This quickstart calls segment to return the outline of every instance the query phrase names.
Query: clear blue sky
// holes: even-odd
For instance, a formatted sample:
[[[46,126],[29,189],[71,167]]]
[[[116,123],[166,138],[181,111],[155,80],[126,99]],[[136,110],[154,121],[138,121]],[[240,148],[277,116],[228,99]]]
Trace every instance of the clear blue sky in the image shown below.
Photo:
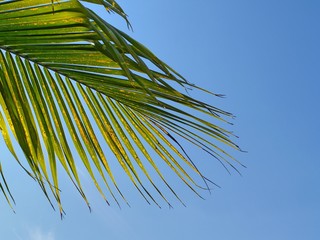
[[[213,159],[204,159],[209,165],[202,165],[207,175],[221,186],[210,194],[204,193],[205,200],[199,199],[185,187],[181,187],[180,194],[186,203],[186,208],[173,199],[174,209],[158,209],[155,205],[148,206],[135,192],[130,197],[131,208],[124,205],[121,210],[115,205],[107,207],[88,181],[87,185],[93,211],[89,212],[81,198],[68,182],[63,191],[66,216],[62,222],[58,212],[53,211],[33,181],[24,175],[17,165],[7,163],[13,161],[0,138],[1,162],[7,170],[7,176],[17,203],[14,215],[1,196],[0,201],[0,225],[1,239],[20,240],[71,240],[103,239],[122,240],[144,239],[225,240],[317,240],[320,234],[320,110],[320,1],[316,0],[272,0],[266,1],[240,0],[214,0],[192,1],[173,0],[119,1],[128,14],[134,29],[130,34],[143,43],[192,82],[209,90],[228,95],[224,100],[194,95],[232,112],[237,116],[231,129],[240,137],[237,143],[249,153],[234,154],[248,169],[241,169],[242,177],[234,172],[230,177]],[[113,14],[105,17],[125,31],[127,27]],[[199,156],[200,152],[190,153]]]

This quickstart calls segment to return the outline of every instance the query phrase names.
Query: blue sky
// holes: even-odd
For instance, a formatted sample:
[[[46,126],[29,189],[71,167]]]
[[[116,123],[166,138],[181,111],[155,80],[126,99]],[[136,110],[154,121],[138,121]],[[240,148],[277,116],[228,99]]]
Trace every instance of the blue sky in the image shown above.
[[[219,99],[191,92],[192,96],[200,98],[234,113],[237,117],[231,129],[240,137],[236,142],[249,153],[233,153],[247,168],[240,168],[242,176],[234,172],[230,176],[213,159],[205,158],[206,163],[200,165],[207,175],[223,188],[214,188],[212,194],[202,193],[206,200],[199,199],[185,187],[181,186],[180,194],[188,207],[184,207],[177,201],[172,201],[175,209],[161,208],[147,205],[136,193],[130,193],[131,208],[124,205],[121,210],[115,205],[107,207],[89,182],[85,181],[93,212],[89,212],[81,198],[69,183],[64,183],[64,206],[67,214],[64,220],[60,220],[59,213],[52,210],[35,183],[9,162],[13,162],[0,137],[1,161],[7,172],[7,176],[17,203],[14,215],[1,196],[0,201],[0,221],[1,239],[26,240],[112,239],[116,240],[133,239],[152,239],[251,240],[318,239],[320,232],[320,173],[320,124],[319,102],[320,80],[320,1],[292,1],[216,0],[190,1],[173,0],[119,1],[128,14],[134,29],[130,34],[148,47],[166,62],[192,82],[214,92],[226,94],[227,98]],[[106,18],[124,30],[126,25],[114,15],[105,14]],[[203,153],[196,151],[189,154],[196,156]]]

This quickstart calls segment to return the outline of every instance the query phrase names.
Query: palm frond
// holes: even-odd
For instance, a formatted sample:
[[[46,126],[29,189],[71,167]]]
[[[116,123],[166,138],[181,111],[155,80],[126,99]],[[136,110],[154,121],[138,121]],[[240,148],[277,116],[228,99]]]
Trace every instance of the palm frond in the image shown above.
[[[158,186],[154,179],[157,175],[179,201],[178,195],[167,181],[164,173],[160,170],[158,162],[162,160],[179,178],[197,194],[199,185],[188,170],[197,174],[206,182],[207,180],[196,167],[178,141],[177,136],[188,141],[216,158],[223,163],[234,165],[229,161],[232,157],[219,146],[218,141],[238,150],[240,148],[230,140],[232,133],[198,116],[195,112],[207,115],[219,121],[226,121],[224,117],[233,117],[230,113],[193,98],[174,87],[193,88],[208,92],[191,84],[141,44],[108,23],[94,12],[76,0],[54,1],[46,0],[0,1],[0,115],[1,131],[8,148],[18,162],[30,176],[36,180],[50,202],[49,189],[62,212],[58,173],[60,165],[68,175],[83,198],[89,204],[80,181],[77,159],[80,159],[104,199],[109,202],[99,179],[103,181],[111,197],[118,203],[119,196],[127,201],[119,186],[109,161],[117,161],[134,186],[148,202],[152,201],[158,204],[156,199],[146,186],[145,179],[152,185],[161,198],[170,205],[164,193]],[[111,0],[86,0],[92,3],[99,4],[118,14],[128,21],[126,15],[118,4]],[[14,150],[12,138],[17,141],[24,153],[29,167],[24,167]],[[107,158],[104,146],[108,146],[114,155]],[[4,180],[5,188],[0,188],[9,201],[7,184]],[[150,173],[150,166],[155,171],[155,176]]]

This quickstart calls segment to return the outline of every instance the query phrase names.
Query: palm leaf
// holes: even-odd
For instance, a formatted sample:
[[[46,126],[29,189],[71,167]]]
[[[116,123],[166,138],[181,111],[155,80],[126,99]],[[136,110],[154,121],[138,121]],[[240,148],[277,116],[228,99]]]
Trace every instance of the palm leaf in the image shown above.
[[[225,117],[232,117],[231,114],[184,94],[183,89],[194,88],[204,92],[208,92],[191,84],[142,45],[104,20],[77,0],[56,1],[44,0],[0,1],[0,129],[8,148],[18,162],[29,175],[37,181],[50,202],[53,195],[62,213],[58,173],[61,168],[66,172],[85,201],[89,204],[82,187],[78,171],[80,159],[97,188],[105,200],[112,198],[118,203],[119,197],[127,201],[118,184],[110,163],[116,160],[135,187],[148,202],[152,201],[158,205],[156,198],[149,189],[150,185],[170,205],[168,200],[155,179],[157,175],[173,194],[180,200],[158,165],[161,160],[188,186],[197,194],[199,185],[191,172],[195,173],[206,182],[205,178],[188,156],[177,139],[180,137],[209,153],[223,163],[233,165],[228,159],[232,158],[218,145],[219,141],[233,148],[240,149],[230,139],[231,133],[194,113],[195,111],[225,123]],[[114,0],[88,0],[87,2],[103,5],[108,10],[120,15],[127,21],[127,17],[119,5]],[[12,143],[13,139],[18,143],[23,151],[29,167],[25,167],[16,154]],[[9,203],[12,196],[0,167],[3,183],[0,188]],[[114,156],[106,156],[105,145],[111,150]],[[110,195],[106,196],[105,186]],[[152,168],[155,174],[149,173]],[[176,90],[180,86],[182,91]]]

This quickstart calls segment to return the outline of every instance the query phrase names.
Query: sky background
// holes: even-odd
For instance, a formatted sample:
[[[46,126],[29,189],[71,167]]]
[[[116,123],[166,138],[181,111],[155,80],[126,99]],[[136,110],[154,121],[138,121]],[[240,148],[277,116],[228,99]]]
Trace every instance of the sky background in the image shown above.
[[[89,182],[85,183],[93,211],[89,212],[84,202],[71,185],[66,182],[63,189],[64,205],[67,215],[61,222],[59,212],[54,212],[35,183],[17,168],[0,138],[1,161],[17,203],[14,214],[1,195],[0,200],[0,239],[21,240],[64,240],[111,239],[116,240],[135,239],[234,240],[287,240],[317,240],[320,234],[320,123],[320,25],[320,1],[276,0],[263,1],[245,0],[204,0],[200,1],[164,0],[143,0],[127,1],[121,0],[135,31],[129,34],[145,45],[190,81],[213,92],[226,94],[226,98],[220,99],[191,92],[192,96],[202,99],[231,112],[237,116],[231,129],[240,137],[236,142],[249,153],[232,153],[248,168],[239,168],[243,176],[234,172],[230,175],[212,159],[205,157],[206,163],[200,165],[208,177],[222,187],[214,189],[211,195],[205,192],[203,201],[181,184],[180,195],[188,207],[183,206],[172,198],[173,210],[163,205],[163,209],[147,205],[137,193],[129,194],[131,209],[123,204],[121,210],[114,204],[108,208]],[[120,18],[103,13],[108,21],[126,31],[126,26]],[[201,156],[202,152],[194,151],[190,155]]]

